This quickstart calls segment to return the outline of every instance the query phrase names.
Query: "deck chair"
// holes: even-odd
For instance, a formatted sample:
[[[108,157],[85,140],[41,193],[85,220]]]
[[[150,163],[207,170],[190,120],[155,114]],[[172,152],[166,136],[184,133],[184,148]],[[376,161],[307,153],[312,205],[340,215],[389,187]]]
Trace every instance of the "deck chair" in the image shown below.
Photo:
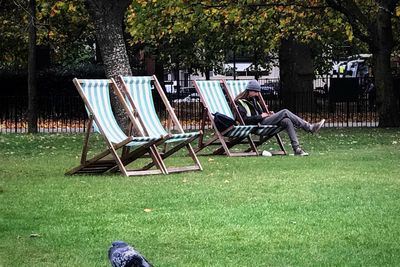
[[[222,80],[225,91],[228,99],[235,112],[240,123],[244,125],[244,121],[239,112],[236,104],[235,103],[235,98],[241,93],[246,90],[247,85],[249,80]],[[260,125],[260,128],[253,132],[254,134],[260,136],[259,140],[255,143],[256,147],[261,145],[273,137],[275,137],[280,148],[280,151],[276,151],[272,154],[286,155],[287,154],[282,141],[278,133],[285,129],[281,127],[270,128],[270,125]],[[268,111],[268,107],[265,102],[260,92],[258,97],[263,110]]]
[[[198,147],[195,151],[196,153],[208,146],[213,145],[220,145],[217,149],[213,151],[214,155],[226,154],[228,156],[255,156],[259,154],[253,141],[250,137],[251,132],[255,130],[257,126],[253,125],[234,125],[221,132],[218,129],[214,121],[214,114],[218,112],[234,119],[234,116],[229,106],[222,89],[220,81],[213,80],[201,81],[193,81],[196,90],[200,97],[200,100],[203,106],[202,130],[205,128],[205,123],[208,117],[214,131],[214,135],[204,142],[203,141],[203,137],[200,138]],[[238,152],[231,151],[232,146],[244,143],[248,145],[248,149]]]
[[[83,100],[89,116],[89,120],[87,125],[80,165],[67,172],[66,175],[81,174],[90,174],[113,173],[118,171],[125,176],[129,176],[155,174],[160,174],[165,173],[161,159],[154,149],[154,146],[163,142],[163,136],[142,137],[138,136],[127,136],[119,126],[114,116],[111,106],[109,92],[114,81],[105,79],[101,80],[79,80],[75,78],[73,81],[75,86]],[[104,139],[107,149],[89,159],[86,158],[89,150],[89,138],[92,132],[92,126],[94,131],[100,133]],[[146,166],[141,168],[130,170],[126,166],[146,154],[147,152],[157,169],[150,169]]]
[[[193,162],[193,165],[177,167],[166,167],[167,173],[189,171],[202,170],[202,167],[191,145],[191,142],[198,138],[201,132],[191,132],[185,133],[170,104],[160,84],[155,76],[149,76],[127,77],[119,76],[118,78],[121,85],[120,88],[120,93],[117,92],[117,96],[126,103],[131,115],[136,117],[139,121],[141,130],[143,131],[146,136],[154,137],[162,135],[163,136],[167,135],[164,148],[160,154],[162,159],[163,160],[167,158],[183,148],[186,148]],[[152,81],[165,106],[170,118],[177,129],[177,133],[174,134],[166,130],[163,126],[156,112],[156,111],[152,94]],[[167,150],[167,144],[169,148]]]

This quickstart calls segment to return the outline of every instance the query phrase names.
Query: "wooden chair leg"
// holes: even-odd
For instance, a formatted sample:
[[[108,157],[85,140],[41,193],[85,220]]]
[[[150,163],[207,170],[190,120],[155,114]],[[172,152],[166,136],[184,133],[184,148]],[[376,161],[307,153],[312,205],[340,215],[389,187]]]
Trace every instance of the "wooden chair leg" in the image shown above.
[[[85,163],[87,159],[87,155],[89,147],[89,141],[91,130],[93,123],[93,119],[94,119],[92,115],[90,115],[89,120],[87,124],[86,133],[85,135],[84,142],[82,150],[81,158],[80,163],[83,164]]]
[[[198,145],[199,149],[201,147],[203,147],[204,143],[203,144],[205,129],[205,124],[207,116],[207,112],[206,108],[203,108],[202,116],[201,129],[202,133],[199,137]]]
[[[287,155],[287,153],[283,144],[281,137],[280,138],[279,134],[276,134],[275,136],[277,140],[279,146],[280,146],[282,152],[283,150],[284,155]]]

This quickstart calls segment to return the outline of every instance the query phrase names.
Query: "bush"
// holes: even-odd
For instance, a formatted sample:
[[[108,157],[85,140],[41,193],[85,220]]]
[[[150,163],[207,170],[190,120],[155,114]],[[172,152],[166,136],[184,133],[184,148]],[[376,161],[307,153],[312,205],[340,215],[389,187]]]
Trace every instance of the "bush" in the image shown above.
[[[37,80],[38,96],[52,95],[66,95],[77,94],[72,82],[72,78],[105,78],[104,70],[102,65],[90,64],[81,64],[72,69],[59,66],[55,66],[39,71],[38,70]],[[0,96],[28,96],[28,73],[26,69],[0,69],[0,81],[4,90],[0,90]]]

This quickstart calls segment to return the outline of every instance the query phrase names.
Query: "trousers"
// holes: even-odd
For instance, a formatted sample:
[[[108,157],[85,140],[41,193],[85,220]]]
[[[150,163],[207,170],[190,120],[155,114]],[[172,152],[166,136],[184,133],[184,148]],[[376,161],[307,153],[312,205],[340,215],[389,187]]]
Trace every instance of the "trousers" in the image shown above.
[[[311,124],[296,115],[287,109],[283,109],[275,113],[270,116],[263,119],[261,124],[266,125],[277,125],[283,127],[287,131],[291,144],[292,148],[295,149],[299,146],[299,141],[296,132],[295,128],[300,128],[309,133],[311,129]]]

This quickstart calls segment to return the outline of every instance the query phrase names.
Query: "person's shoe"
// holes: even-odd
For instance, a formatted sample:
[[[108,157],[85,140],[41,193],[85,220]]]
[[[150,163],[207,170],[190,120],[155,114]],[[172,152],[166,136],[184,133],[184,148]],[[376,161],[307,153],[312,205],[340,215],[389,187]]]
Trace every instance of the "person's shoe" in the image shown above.
[[[321,128],[323,125],[325,121],[325,119],[322,119],[320,122],[312,124],[310,128],[310,132],[314,134],[318,133]]]
[[[302,148],[298,147],[295,149],[294,150],[294,155],[297,156],[309,156],[309,153],[305,152]]]

